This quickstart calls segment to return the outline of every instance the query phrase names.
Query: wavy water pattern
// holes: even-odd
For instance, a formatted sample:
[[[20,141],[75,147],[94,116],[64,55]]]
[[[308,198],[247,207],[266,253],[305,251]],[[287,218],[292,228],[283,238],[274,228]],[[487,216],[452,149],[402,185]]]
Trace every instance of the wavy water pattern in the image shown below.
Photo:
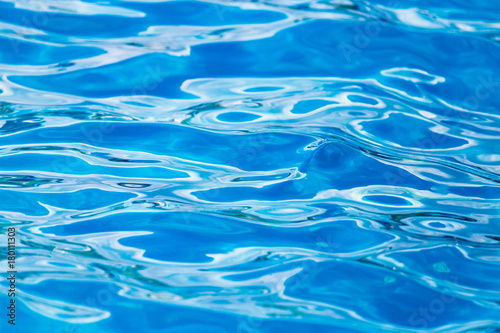
[[[2,318],[1,331],[52,333],[85,332],[458,332],[500,333],[500,5],[496,1],[376,0],[302,1],[298,0],[212,1],[128,0],[120,1],[0,0],[0,228],[17,228],[17,326],[13,328]],[[7,267],[7,256],[2,254],[1,267]],[[10,301],[2,292],[1,305]],[[0,240],[7,247],[6,234]]]

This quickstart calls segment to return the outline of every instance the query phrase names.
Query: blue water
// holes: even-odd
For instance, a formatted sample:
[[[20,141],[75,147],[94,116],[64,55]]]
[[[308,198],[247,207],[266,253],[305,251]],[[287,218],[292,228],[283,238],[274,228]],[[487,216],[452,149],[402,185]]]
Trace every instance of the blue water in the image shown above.
[[[0,226],[3,230],[0,243],[7,249],[7,227],[17,228],[16,325],[7,324],[7,250],[1,256],[0,332],[72,333],[165,332],[171,333],[444,332],[500,333],[500,2],[493,0],[368,0],[161,1],[1,0],[0,6]]]

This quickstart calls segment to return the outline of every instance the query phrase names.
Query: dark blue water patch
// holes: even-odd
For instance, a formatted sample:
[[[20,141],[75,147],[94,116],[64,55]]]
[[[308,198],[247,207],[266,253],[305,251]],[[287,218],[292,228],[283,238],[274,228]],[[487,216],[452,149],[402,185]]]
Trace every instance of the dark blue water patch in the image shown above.
[[[466,140],[430,130],[437,125],[430,122],[419,119],[402,114],[397,114],[393,113],[386,119],[367,122],[363,123],[363,129],[369,133],[379,138],[396,144],[404,147],[419,148],[423,150],[436,149],[443,149],[459,147],[469,143]]]
[[[281,31],[270,38],[253,41],[198,45],[192,48],[192,59],[205,58],[204,63],[211,64],[211,68],[221,74],[231,71],[237,77],[243,71],[245,76],[252,76],[265,71],[267,77],[304,75],[311,76],[357,77],[376,76],[380,72],[373,72],[371,68],[389,68],[400,67],[419,68],[430,73],[436,73],[441,69],[453,76],[452,71],[462,70],[462,64],[451,67],[447,58],[439,55],[446,54],[445,44],[438,44],[443,40],[459,38],[454,36],[437,33],[421,33],[411,32],[392,26],[384,26],[377,38],[370,38],[366,45],[357,45],[355,41],[359,30],[365,28],[365,23],[357,24],[324,20],[315,20]],[[418,46],[430,38],[435,42],[434,46],[437,57],[429,57],[427,50]],[[340,45],[348,45],[356,50],[352,54],[343,50]],[[267,63],[265,68],[252,65],[256,63]],[[408,57],[400,57],[400,53],[405,53]],[[460,61],[465,61],[468,57],[460,57]],[[231,58],[225,57],[231,53]]]
[[[48,147],[36,147],[21,154],[9,155],[0,157],[0,170],[11,171],[20,171],[29,169],[33,165],[37,165],[39,171],[52,172],[76,175],[86,175],[90,174],[99,175],[107,175],[112,174],[118,177],[128,177],[160,179],[189,178],[188,174],[182,171],[174,170],[162,167],[157,167],[144,163],[144,166],[139,166],[129,167],[129,163],[134,162],[126,159],[115,159],[114,161],[119,163],[112,166],[107,166],[89,163],[82,158],[87,154],[80,152],[81,156],[72,156],[60,154],[68,150],[61,148],[46,146]],[[50,154],[50,152],[59,152],[59,154]],[[113,160],[110,156],[105,160]],[[45,154],[39,154],[42,150]]]
[[[491,199],[500,199],[500,192],[498,186],[449,186],[448,189],[449,193],[455,194],[460,196],[472,198]]]
[[[399,206],[411,206],[411,204],[408,200],[398,197],[390,195],[368,195],[363,197],[363,199],[368,201],[371,202],[388,205]]]
[[[242,112],[226,112],[217,115],[217,119],[226,122],[238,123],[239,122],[247,122],[255,120],[259,118],[260,118],[260,116],[254,114]]]
[[[471,288],[478,288],[495,291],[500,289],[500,283],[496,277],[500,272],[500,268],[496,265],[492,265],[483,260],[479,261],[474,258],[466,258],[460,250],[453,247],[444,245],[439,247],[419,251],[418,254],[414,251],[404,252],[399,252],[389,255],[389,258],[402,263],[407,267],[411,267],[413,271],[432,277]],[[467,272],[475,272],[471,275]]]
[[[14,82],[38,89],[44,89],[48,87],[52,90],[68,94],[76,94],[89,97],[104,97],[136,95],[142,96],[148,95],[178,98],[192,98],[196,97],[179,90],[179,87],[186,78],[181,76],[187,67],[186,61],[180,58],[163,54],[161,55],[149,55],[137,57],[109,65],[87,70],[41,76],[13,76],[9,78]]]
[[[71,93],[89,97],[107,97],[119,95],[144,94],[158,96],[188,98],[186,94],[179,91],[179,87],[186,79],[204,77],[253,77],[304,76],[329,76],[364,77],[371,74],[379,75],[369,70],[375,61],[383,68],[416,66],[431,73],[437,72],[437,68],[449,68],[448,59],[430,58],[423,66],[418,56],[428,56],[421,48],[417,48],[414,43],[399,46],[409,33],[388,27],[381,32],[379,38],[373,39],[373,44],[385,41],[379,48],[384,49],[384,56],[362,57],[363,61],[371,60],[365,64],[356,64],[357,71],[353,71],[353,63],[349,63],[344,55],[337,47],[343,39],[355,38],[356,26],[349,23],[335,23],[325,20],[318,20],[282,31],[270,38],[253,41],[217,43],[193,46],[189,57],[177,57],[153,54],[94,69],[89,69],[83,73],[78,72],[40,77],[36,76],[11,77],[14,82],[38,89],[50,89],[58,92]],[[290,52],[304,55],[303,61],[298,62],[285,56]],[[398,57],[403,48],[406,53],[408,48],[414,52],[412,57],[406,58]],[[322,38],[328,43],[323,47],[324,42],[310,43],[309,38]],[[412,37],[424,43],[428,35],[417,35]],[[362,50],[368,54],[372,53],[371,44]],[[304,43],[310,44],[311,48],[296,47]],[[268,63],[266,67],[254,65],[262,62]],[[463,67],[448,69],[455,73]],[[399,43],[392,43],[396,38]]]
[[[50,212],[46,208],[39,204],[39,196],[31,194],[32,195],[19,196],[19,194],[14,191],[4,190],[0,190],[0,196],[2,200],[0,200],[0,211],[11,212],[15,212],[33,216],[41,216],[46,215]]]
[[[347,96],[350,101],[357,103],[361,103],[371,105],[377,105],[378,103],[378,101],[372,98],[367,97],[359,95],[353,94],[351,94]]]
[[[0,62],[5,64],[20,65],[29,65],[33,66],[40,65],[64,63],[70,60],[74,60],[88,58],[100,55],[106,53],[102,49],[90,47],[76,46],[58,46],[44,45],[40,43],[36,43],[14,39],[4,38],[0,38]],[[38,56],[33,57],[34,53]]]
[[[0,144],[25,144],[34,141],[44,145],[52,145],[65,142],[84,143],[90,145],[98,145],[104,148],[119,149],[129,146],[132,151],[139,151],[162,155],[166,155],[206,162],[230,165],[246,170],[273,170],[277,168],[296,167],[304,157],[299,152],[285,157],[284,149],[297,152],[314,141],[313,137],[286,133],[274,132],[232,136],[179,125],[146,123],[92,122],[87,123],[54,128],[49,127],[11,135],[7,138],[0,136]]]
[[[456,77],[471,78],[488,72],[487,68],[495,68],[488,73],[496,73],[499,69],[497,65],[498,59],[486,51],[491,47],[489,41],[477,38],[465,38],[461,35],[447,34],[439,32],[433,33],[418,31],[408,31],[404,28],[399,28],[393,25],[382,26],[376,38],[368,37],[365,30],[368,25],[361,23],[356,25],[350,24],[339,26],[343,29],[336,35],[342,40],[337,44],[341,62],[348,69],[355,67],[359,73],[364,68],[368,69],[377,62],[376,68],[416,68],[432,74],[437,72],[442,76],[452,79]],[[418,85],[425,91],[441,91],[446,86],[446,91],[439,95],[443,98],[457,93],[455,86],[446,82],[442,85],[436,85],[422,84]],[[471,53],[479,61],[475,66],[479,71],[471,75],[470,67],[464,67],[470,57]],[[322,45],[320,40],[325,33],[319,33],[310,41],[311,45]],[[457,45],[466,43],[465,48],[460,47],[460,52],[456,52]],[[446,54],[455,53],[455,57],[449,58]],[[422,49],[423,39],[428,47]],[[407,57],[401,58],[400,53],[406,53]],[[335,49],[333,45],[329,45],[331,50]],[[484,68],[483,63],[490,64]],[[338,69],[344,74],[344,69]]]
[[[337,47],[342,42],[351,43],[356,33],[356,26],[351,23],[335,23],[325,20],[318,20],[282,31],[270,38],[255,41],[218,43],[194,46],[189,57],[173,57],[166,55],[150,55],[95,69],[90,69],[82,73],[70,73],[40,77],[11,77],[14,82],[38,89],[46,88],[60,92],[96,97],[107,97],[133,93],[170,97],[188,97],[178,91],[180,84],[187,79],[197,77],[260,77],[264,75],[268,77],[287,76],[340,76],[354,77],[379,74],[369,70],[375,61],[381,68],[402,67],[416,67],[434,74],[439,67],[452,77],[463,70],[463,63],[450,68],[449,58],[435,57],[429,58],[425,50],[416,46],[419,39],[423,44],[430,35],[412,34],[414,42],[410,43],[405,42],[409,33],[405,31],[399,31],[392,27],[384,28],[378,37],[372,39],[372,43],[362,49],[363,53],[370,56],[360,58],[366,63],[356,63],[356,71],[353,71],[354,62]],[[291,52],[304,55],[304,60],[298,62],[285,56]],[[441,44],[443,39],[454,38],[447,35],[437,34],[430,34],[433,40],[438,40]],[[402,51],[406,52],[410,49],[412,56],[403,58],[398,56]],[[440,49],[440,44],[436,44],[436,55],[447,53]],[[264,68],[254,64],[262,62],[269,64]],[[296,47],[304,43],[311,46],[310,48]],[[496,63],[490,56],[488,61],[492,66]],[[144,87],[145,78],[151,83]],[[383,58],[379,54],[380,49],[384,50]],[[416,84],[408,83],[409,87]]]
[[[364,332],[351,328],[339,327],[336,322],[324,323],[305,322],[300,320],[291,320],[276,318],[258,318],[251,316],[225,313],[214,311],[215,304],[210,308],[205,309],[172,304],[153,302],[149,299],[135,301],[133,306],[129,303],[127,298],[117,293],[122,287],[108,283],[85,283],[68,280],[59,281],[49,280],[36,284],[41,289],[33,288],[29,285],[23,285],[24,290],[43,296],[38,290],[50,290],[53,298],[63,298],[67,303],[91,307],[97,307],[102,310],[120,314],[120,316],[111,316],[105,321],[83,324],[63,323],[64,329],[69,331],[76,330],[82,333],[91,333],[101,330],[110,332],[114,330],[127,331],[140,331],[145,330],[152,333],[161,333],[167,331],[174,333],[182,333],[201,332],[212,333],[245,331],[251,328],[254,332],[263,333],[287,333],[291,324],[297,332],[308,333],[314,333],[319,331],[327,333],[359,333]],[[17,329],[25,331],[50,330],[55,327],[61,327],[61,321],[50,318],[34,312],[20,301],[17,309],[18,318],[29,316],[30,320],[19,321],[16,325]],[[0,300],[4,303],[10,300],[4,295],[0,295]],[[168,291],[174,288],[165,287]]]
[[[429,226],[433,228],[441,229],[446,228],[446,225],[440,222],[433,222],[429,223]]]
[[[213,260],[205,254],[226,253],[236,245],[247,247],[259,246],[272,248],[279,247],[313,248],[319,251],[339,253],[348,253],[360,247],[368,248],[383,244],[395,237],[390,235],[376,231],[353,229],[355,222],[347,220],[336,223],[324,223],[321,227],[279,228],[272,226],[247,223],[233,219],[189,212],[181,213],[121,213],[64,225],[42,228],[43,233],[54,234],[60,236],[83,235],[89,233],[100,233],[124,231],[150,231],[151,235],[134,236],[121,239],[119,244],[145,250],[145,256],[151,259],[179,262],[209,262]],[[165,241],[173,246],[164,247]]]
[[[361,314],[366,318],[370,318],[383,322],[389,322],[409,328],[413,327],[422,329],[438,327],[454,322],[454,316],[458,310],[466,318],[488,317],[488,313],[483,313],[482,307],[472,302],[456,298],[452,295],[440,293],[425,287],[410,278],[399,275],[387,269],[373,267],[367,263],[353,262],[325,262],[319,263],[309,262],[302,272],[297,274],[297,278],[286,283],[285,294],[289,296],[304,299],[313,299],[342,308],[356,309],[356,313]],[[435,320],[430,321],[418,309],[426,309]],[[430,306],[439,311],[439,317],[430,312]],[[352,290],[347,296],[344,290]],[[306,261],[295,266],[306,265]],[[312,284],[316,288],[309,288]]]
[[[30,130],[36,128],[41,127],[45,121],[39,117],[31,117],[19,117],[15,119],[11,120],[6,120],[0,128],[0,135],[4,135],[18,132]]]
[[[273,87],[269,86],[271,87],[258,87],[250,88],[243,90],[246,92],[251,92],[249,93],[256,92],[261,92],[276,91],[281,90],[284,88],[282,87]]]
[[[313,99],[311,100],[299,101],[299,102],[295,104],[291,112],[295,114],[303,114],[308,113],[325,106],[334,104],[338,104],[338,103],[331,101],[324,100],[318,99]]]
[[[359,150],[339,142],[332,142],[321,146],[315,150],[311,156],[303,162],[299,169],[302,172],[308,174],[307,178],[296,181],[301,187],[300,191],[311,192],[318,192],[322,190],[336,189],[339,190],[359,187],[371,185],[401,186],[422,189],[430,189],[432,186],[432,182],[425,181],[417,177],[413,174],[407,171],[391,165],[383,163],[374,158],[363,153]]]
[[[437,85],[427,85],[422,87],[422,91],[427,95],[435,96],[446,100],[450,104],[463,110],[460,111],[444,108],[438,111],[445,114],[446,116],[455,114],[461,119],[465,120],[472,117],[480,117],[479,115],[467,112],[467,110],[479,112],[483,112],[492,113],[498,115],[498,106],[500,99],[498,92],[500,88],[500,81],[497,79],[500,75],[500,71],[497,65],[500,60],[491,56],[488,56],[479,61],[490,64],[493,68],[483,67],[478,67],[465,71],[461,68],[454,69],[454,75],[447,78],[444,83]],[[465,63],[465,59],[461,62]],[[483,45],[482,49],[486,48]],[[479,51],[483,54],[483,51]]]

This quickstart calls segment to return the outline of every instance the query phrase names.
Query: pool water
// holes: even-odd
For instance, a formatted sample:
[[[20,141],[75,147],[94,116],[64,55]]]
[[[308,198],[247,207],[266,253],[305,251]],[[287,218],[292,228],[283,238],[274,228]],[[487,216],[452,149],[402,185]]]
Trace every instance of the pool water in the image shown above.
[[[453,332],[500,333],[500,5],[499,1],[375,0],[302,1],[298,0],[210,1],[115,0],[107,1],[53,0],[5,0],[0,2],[0,217],[2,253],[1,332],[73,333],[156,332],[181,333]],[[8,296],[9,282],[9,228],[15,228],[15,296]],[[15,298],[15,326],[7,321],[10,301]]]

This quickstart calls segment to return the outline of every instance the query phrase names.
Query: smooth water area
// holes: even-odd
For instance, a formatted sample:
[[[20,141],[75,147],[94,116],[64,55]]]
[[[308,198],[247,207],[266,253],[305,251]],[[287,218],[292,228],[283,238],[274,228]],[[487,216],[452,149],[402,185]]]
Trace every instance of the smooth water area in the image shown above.
[[[7,252],[1,256],[0,331],[45,333],[158,332],[178,333],[439,332],[500,333],[500,2],[493,0],[349,0],[161,1],[0,0],[0,219],[2,247],[7,248],[7,228],[16,227],[16,327],[7,323]]]

